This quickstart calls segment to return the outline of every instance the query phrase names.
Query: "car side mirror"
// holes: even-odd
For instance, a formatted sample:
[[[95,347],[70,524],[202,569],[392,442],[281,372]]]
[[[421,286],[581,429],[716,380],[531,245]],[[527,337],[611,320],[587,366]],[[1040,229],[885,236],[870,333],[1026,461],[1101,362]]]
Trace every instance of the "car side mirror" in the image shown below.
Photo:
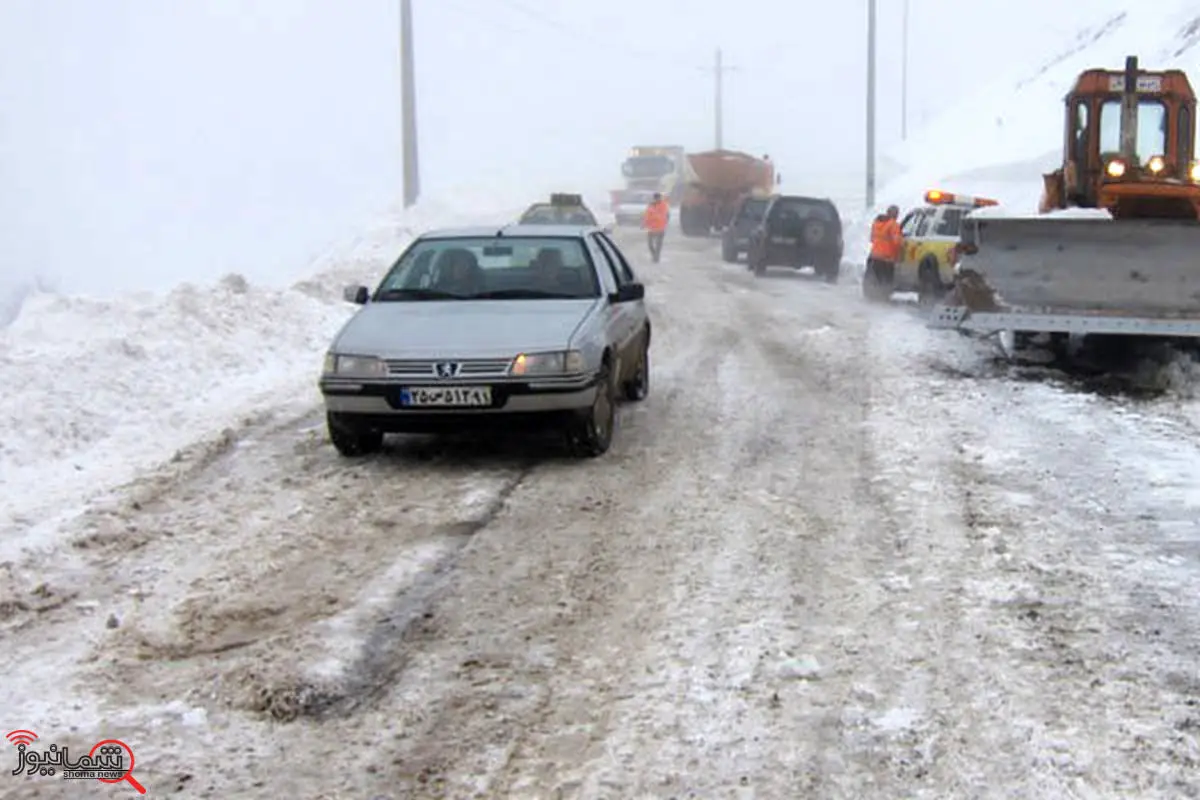
[[[614,231],[614,227],[611,223],[603,226],[603,231],[607,234],[612,234]]]
[[[345,287],[343,294],[343,299],[347,302],[359,305],[365,305],[369,299],[369,291],[366,286],[358,285]]]
[[[621,285],[616,292],[610,294],[610,302],[617,304],[641,300],[643,300],[645,295],[645,285],[637,281]]]

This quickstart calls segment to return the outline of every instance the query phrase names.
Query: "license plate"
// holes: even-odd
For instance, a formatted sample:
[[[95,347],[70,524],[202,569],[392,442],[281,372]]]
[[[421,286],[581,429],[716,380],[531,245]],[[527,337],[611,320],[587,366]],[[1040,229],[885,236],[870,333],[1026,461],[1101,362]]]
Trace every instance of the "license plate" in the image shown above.
[[[459,386],[455,387],[417,387],[400,389],[400,404],[405,407],[483,407],[490,406],[492,402],[490,387]]]

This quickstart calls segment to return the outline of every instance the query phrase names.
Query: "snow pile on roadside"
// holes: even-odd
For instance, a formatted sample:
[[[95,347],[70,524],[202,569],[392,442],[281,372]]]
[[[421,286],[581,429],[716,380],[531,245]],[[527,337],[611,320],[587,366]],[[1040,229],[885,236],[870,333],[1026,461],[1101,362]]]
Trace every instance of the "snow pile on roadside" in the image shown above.
[[[70,297],[40,291],[28,295],[17,318],[0,332],[0,378],[7,388],[0,396],[0,529],[8,532],[3,545],[31,544],[36,529],[55,526],[54,515],[75,512],[85,501],[130,480],[141,471],[168,460],[180,450],[264,413],[299,413],[319,401],[316,379],[325,347],[354,309],[340,299],[344,283],[374,283],[414,234],[432,227],[512,221],[512,209],[485,211],[488,195],[476,194],[474,203],[449,206],[432,201],[379,221],[353,241],[320,257],[312,266],[312,277],[289,287],[257,286],[235,273],[210,286],[182,285],[167,294],[142,293],[106,298]]]
[[[298,409],[316,400],[315,379],[325,345],[350,312],[348,306],[290,289],[269,289],[248,285],[240,275],[230,275],[212,287],[182,286],[164,296],[149,294],[100,300],[39,294],[29,298],[19,318],[0,334],[0,375],[10,389],[0,397],[0,529],[19,531],[76,506],[98,493],[134,478],[140,470],[171,458],[174,453],[222,429],[237,428],[258,411],[279,407]]]
[[[1113,219],[1111,214],[1107,209],[1085,208],[1070,208],[1051,211],[1045,214],[1040,214],[1036,210],[1028,211],[1012,208],[1002,205],[981,208],[971,212],[971,218],[1037,218],[1041,219],[1050,218],[1079,219]]]

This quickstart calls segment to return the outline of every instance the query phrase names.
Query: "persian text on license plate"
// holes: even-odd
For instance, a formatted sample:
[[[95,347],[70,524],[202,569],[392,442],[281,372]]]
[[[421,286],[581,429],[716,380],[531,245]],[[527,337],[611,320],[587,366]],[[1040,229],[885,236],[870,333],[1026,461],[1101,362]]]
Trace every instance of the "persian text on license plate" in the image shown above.
[[[490,387],[456,386],[458,387],[421,387],[405,388],[400,391],[400,404],[405,407],[489,407],[492,401]]]

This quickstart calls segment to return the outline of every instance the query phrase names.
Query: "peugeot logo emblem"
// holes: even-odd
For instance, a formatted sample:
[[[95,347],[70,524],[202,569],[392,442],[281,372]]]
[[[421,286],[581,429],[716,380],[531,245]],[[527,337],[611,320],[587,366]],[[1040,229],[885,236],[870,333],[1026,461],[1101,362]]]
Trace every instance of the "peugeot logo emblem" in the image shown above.
[[[437,377],[442,378],[450,378],[457,377],[461,369],[461,364],[453,362],[438,362],[434,364],[434,372]]]

